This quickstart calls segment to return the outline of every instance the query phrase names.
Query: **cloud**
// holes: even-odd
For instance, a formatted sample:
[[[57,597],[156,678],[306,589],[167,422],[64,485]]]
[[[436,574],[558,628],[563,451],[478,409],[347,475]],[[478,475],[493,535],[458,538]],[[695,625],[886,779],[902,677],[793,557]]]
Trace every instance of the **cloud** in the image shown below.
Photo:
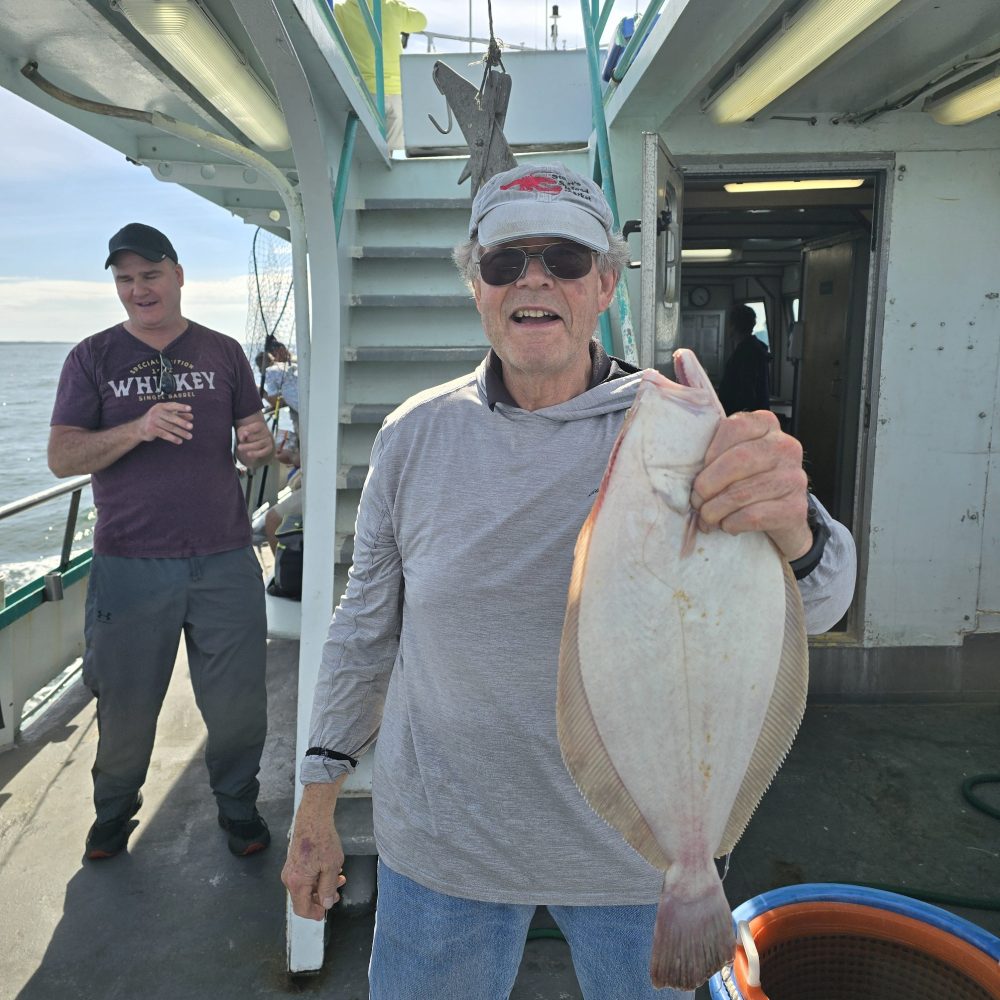
[[[7,183],[44,177],[50,180],[86,173],[97,173],[122,163],[122,154],[6,89],[0,87],[0,120],[4,120],[4,131],[9,136],[16,136],[18,141],[5,144],[4,154],[0,161],[0,181]]]
[[[91,334],[110,327],[124,318],[124,312],[109,281],[53,280],[12,277],[0,279],[0,341],[49,341],[76,342]],[[246,329],[248,282],[246,275],[213,280],[185,279],[183,304],[184,314],[205,325],[243,341]]]

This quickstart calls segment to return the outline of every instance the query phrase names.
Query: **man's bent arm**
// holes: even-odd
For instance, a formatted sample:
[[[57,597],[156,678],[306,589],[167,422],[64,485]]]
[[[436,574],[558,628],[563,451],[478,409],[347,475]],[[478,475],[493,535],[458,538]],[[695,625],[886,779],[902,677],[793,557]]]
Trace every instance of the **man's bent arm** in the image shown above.
[[[274,452],[274,439],[267,425],[262,412],[257,412],[235,422],[234,427],[237,438],[237,457],[248,468],[256,468],[268,460]]]
[[[118,426],[97,430],[65,425],[53,425],[50,430],[48,449],[48,465],[53,474],[59,477],[88,474],[105,469],[141,443],[158,437],[178,445],[192,438],[191,408],[186,404],[162,403],[153,406],[141,417]]]
[[[331,782],[306,784],[296,816],[286,861],[282,871],[281,878],[289,893],[294,911],[300,917],[322,920],[339,897],[338,890],[345,880],[340,875],[344,862],[343,849],[334,824],[333,814],[340,789],[347,777],[346,772]]]

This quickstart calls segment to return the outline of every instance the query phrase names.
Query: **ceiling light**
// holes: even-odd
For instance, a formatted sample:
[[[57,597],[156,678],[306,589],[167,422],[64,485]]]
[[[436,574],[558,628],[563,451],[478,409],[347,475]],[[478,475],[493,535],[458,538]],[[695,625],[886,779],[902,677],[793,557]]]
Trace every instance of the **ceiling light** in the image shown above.
[[[725,183],[723,188],[730,193],[741,193],[787,191],[835,189],[858,188],[864,183],[864,179],[850,178],[831,179],[783,180]]]
[[[717,124],[743,123],[781,95],[896,5],[901,0],[809,0],[798,12],[786,18],[780,30],[765,43],[746,65],[738,68],[736,77],[712,98],[709,114]]]
[[[291,143],[282,113],[274,99],[225,35],[194,0],[117,0],[117,5],[136,30],[215,107],[261,149],[271,151],[287,149]]]
[[[923,109],[939,124],[952,125],[962,125],[1000,110],[1000,62],[992,75],[965,88],[953,92],[942,98],[928,102]]]
[[[730,261],[736,259],[737,253],[733,248],[702,248],[698,249],[682,249],[682,260],[703,261]]]

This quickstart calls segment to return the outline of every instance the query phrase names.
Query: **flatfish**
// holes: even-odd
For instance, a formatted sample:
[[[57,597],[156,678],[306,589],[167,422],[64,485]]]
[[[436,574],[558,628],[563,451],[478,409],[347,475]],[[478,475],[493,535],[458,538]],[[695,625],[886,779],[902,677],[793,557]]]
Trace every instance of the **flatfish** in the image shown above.
[[[731,851],[791,745],[806,706],[807,645],[801,599],[789,565],[764,533],[698,533],[690,502],[691,487],[724,412],[706,374],[692,352],[681,349],[673,355],[677,383],[647,370],[613,449],[595,504],[577,539],[560,653],[557,705],[558,734],[565,764],[591,807],[664,875],[649,969],[654,986],[693,989],[733,958],[735,931],[714,858]]]

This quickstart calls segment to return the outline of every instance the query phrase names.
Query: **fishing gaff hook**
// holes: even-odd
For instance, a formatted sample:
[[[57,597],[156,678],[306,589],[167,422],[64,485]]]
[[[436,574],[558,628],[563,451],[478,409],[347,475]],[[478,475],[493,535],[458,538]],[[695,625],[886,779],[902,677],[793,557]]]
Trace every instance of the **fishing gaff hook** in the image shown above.
[[[448,125],[447,129],[441,127],[440,125],[430,113],[428,113],[428,118],[441,135],[446,135],[451,132],[453,125],[453,119],[452,110],[446,99],[446,105]]]

